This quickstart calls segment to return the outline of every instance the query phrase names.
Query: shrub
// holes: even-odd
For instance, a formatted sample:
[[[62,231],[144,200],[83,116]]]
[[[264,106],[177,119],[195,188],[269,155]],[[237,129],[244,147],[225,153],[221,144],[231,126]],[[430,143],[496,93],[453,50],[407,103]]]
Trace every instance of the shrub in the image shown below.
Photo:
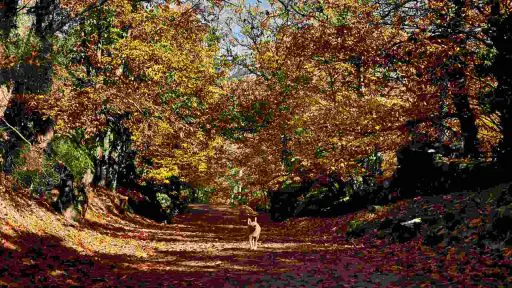
[[[120,193],[123,194],[128,194],[131,200],[129,202],[130,208],[136,213],[142,216],[150,218],[156,221],[164,221],[169,222],[178,214],[183,212],[188,206],[188,201],[183,192],[179,192],[176,190],[181,190],[179,187],[179,180],[175,179],[172,183],[160,183],[148,182],[144,185],[139,187],[139,192],[135,198],[128,193]]]
[[[69,139],[65,137],[59,136],[54,138],[50,144],[50,148],[51,156],[54,161],[61,162],[69,169],[76,180],[78,181],[83,178],[88,169],[93,169],[94,166],[86,150],[74,143]]]
[[[53,168],[51,160],[47,157],[44,157],[43,161],[43,165],[41,170],[15,170],[13,173],[14,178],[16,179],[18,183],[24,187],[29,189],[34,195],[38,197],[43,196],[48,196],[49,191],[60,183],[60,176]]]
[[[347,231],[346,233],[347,237],[353,236],[354,237],[359,237],[363,235],[365,231],[365,229],[363,225],[363,222],[358,220],[353,220],[348,223]]]
[[[205,204],[209,203],[210,200],[212,195],[215,194],[216,190],[217,189],[207,187],[197,188],[195,198],[194,200],[198,203]]]
[[[159,203],[161,207],[161,211],[168,219],[172,219],[177,213],[175,212],[175,208],[171,199],[167,194],[163,193],[156,193],[156,198]]]

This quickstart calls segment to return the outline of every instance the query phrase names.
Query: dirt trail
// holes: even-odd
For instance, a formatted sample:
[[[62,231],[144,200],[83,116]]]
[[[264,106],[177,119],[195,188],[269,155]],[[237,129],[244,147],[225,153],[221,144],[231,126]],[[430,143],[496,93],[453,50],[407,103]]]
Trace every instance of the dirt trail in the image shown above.
[[[183,235],[183,239],[174,248],[180,247],[184,249],[182,253],[178,252],[174,255],[180,264],[192,268],[198,276],[196,284],[219,284],[235,286],[253,285],[260,287],[280,286],[284,287],[307,286],[337,286],[343,283],[348,285],[354,278],[355,269],[364,266],[359,259],[349,256],[356,248],[351,245],[330,243],[323,241],[310,241],[323,239],[323,235],[315,235],[314,229],[320,227],[306,227],[311,221],[297,221],[282,223],[272,222],[267,214],[260,213],[258,221],[262,228],[259,248],[255,251],[249,250],[247,235],[246,219],[239,219],[238,211],[227,206],[217,205],[200,205],[196,204],[191,206],[187,214],[177,216],[173,224],[165,228],[174,233]]]
[[[378,231],[370,230],[361,237],[347,243],[344,232],[351,220],[375,223],[387,217],[397,217],[412,211],[415,218],[419,210],[435,213],[459,204],[470,203],[467,192],[398,202],[384,207],[374,213],[364,210],[334,218],[300,218],[278,223],[271,222],[267,214],[259,214],[258,221],[262,227],[259,250],[249,250],[247,219],[240,219],[237,209],[219,205],[191,205],[187,213],[177,216],[172,224],[160,224],[130,213],[120,214],[115,207],[115,196],[111,191],[97,189],[91,197],[86,219],[80,223],[70,223],[39,200],[30,198],[27,192],[6,190],[10,185],[0,185],[0,287],[67,287],[71,286],[88,287],[418,287],[420,282],[430,287],[498,287],[510,277],[510,249],[503,249],[497,254],[478,248],[475,231],[481,227],[490,211],[487,207],[481,219],[471,219],[470,225],[459,225],[468,236],[464,241],[436,247],[424,246],[422,235],[404,243],[397,243],[388,238],[378,237]],[[492,189],[503,190],[498,186]]]
[[[132,214],[119,215],[111,205],[97,205],[93,203],[108,203],[108,199],[95,198],[85,221],[80,224],[67,223],[61,216],[51,212],[34,201],[3,191],[0,198],[0,286],[17,287],[34,287],[54,284],[58,286],[81,285],[88,287],[130,286],[135,287],[238,287],[242,286],[259,287],[336,287],[351,286],[358,271],[364,268],[364,264],[353,255],[357,249],[352,246],[317,233],[318,228],[325,231],[324,224],[335,225],[336,219],[297,219],[291,222],[273,223],[266,214],[259,214],[258,219],[262,229],[258,251],[250,250],[247,235],[246,219],[239,219],[238,210],[226,206],[204,205],[191,205],[188,213],[178,216],[172,224],[159,224]]]

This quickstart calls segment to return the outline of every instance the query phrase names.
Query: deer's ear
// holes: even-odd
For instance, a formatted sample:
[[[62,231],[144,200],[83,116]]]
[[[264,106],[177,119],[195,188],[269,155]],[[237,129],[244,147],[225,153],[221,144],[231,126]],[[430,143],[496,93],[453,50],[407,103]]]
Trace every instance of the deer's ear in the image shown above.
[[[248,218],[247,223],[250,224],[251,222],[250,218]]]
[[[257,217],[255,217],[254,223],[257,223]]]

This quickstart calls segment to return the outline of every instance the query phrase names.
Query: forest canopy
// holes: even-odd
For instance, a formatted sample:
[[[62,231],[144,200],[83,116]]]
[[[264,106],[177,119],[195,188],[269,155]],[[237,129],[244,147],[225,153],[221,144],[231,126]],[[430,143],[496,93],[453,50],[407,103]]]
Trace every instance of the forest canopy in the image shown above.
[[[0,116],[3,121],[0,137],[5,143],[1,151],[4,166],[12,162],[14,148],[38,143],[47,131],[67,137],[87,152],[94,165],[96,182],[113,188],[150,182],[169,183],[176,178],[188,185],[216,190],[219,198],[227,199],[260,197],[258,193],[290,183],[301,183],[329,175],[345,180],[362,175],[372,176],[378,184],[391,178],[398,168],[397,151],[418,142],[433,149],[440,162],[493,162],[508,165],[512,156],[511,79],[507,71],[511,64],[510,35],[512,1],[411,0],[389,1],[160,1],[114,0],[86,1],[28,0],[24,1],[3,1],[0,5],[0,89]],[[37,119],[14,120],[20,109]],[[38,119],[45,119],[50,129],[37,127]]]

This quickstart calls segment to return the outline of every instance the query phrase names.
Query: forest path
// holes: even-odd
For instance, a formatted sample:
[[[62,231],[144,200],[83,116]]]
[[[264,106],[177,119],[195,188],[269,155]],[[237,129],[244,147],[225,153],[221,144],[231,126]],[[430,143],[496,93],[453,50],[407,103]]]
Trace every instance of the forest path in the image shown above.
[[[335,230],[346,223],[351,218],[301,218],[279,223],[270,221],[268,214],[261,213],[257,218],[262,228],[258,250],[249,250],[247,219],[239,219],[238,210],[228,206],[192,204],[186,214],[177,216],[173,224],[159,224],[130,213],[120,215],[114,207],[110,194],[96,195],[84,221],[80,224],[66,222],[61,215],[53,213],[38,202],[4,190],[0,192],[0,286],[15,287],[67,286],[100,287],[311,287],[354,287],[355,283],[367,287],[374,287],[374,283],[394,280],[394,275],[376,272],[361,253],[361,247],[344,241],[344,237],[338,236]]]
[[[237,209],[221,205],[191,205],[187,213],[177,216],[173,224],[160,224],[131,213],[120,214],[114,205],[116,197],[111,191],[97,189],[90,199],[90,207],[84,220],[79,223],[68,222],[40,199],[33,199],[28,193],[6,189],[13,185],[0,177],[0,226],[0,287],[286,287],[418,287],[420,282],[429,287],[507,287],[504,283],[511,283],[510,268],[512,249],[491,250],[478,247],[479,231],[484,228],[492,208],[483,196],[493,192],[503,191],[509,182],[471,196],[471,191],[410,199],[387,205],[373,213],[365,209],[334,218],[297,218],[278,223],[270,221],[268,214],[262,213],[257,217],[262,229],[258,250],[249,250],[247,219],[240,219]],[[424,239],[422,235],[404,243],[397,243],[388,237],[379,237],[379,232],[368,226],[369,231],[361,237],[349,242],[345,241],[345,232],[350,221],[378,224],[386,217],[418,217],[420,213],[439,215],[458,206],[468,212],[454,233],[462,235],[461,241],[430,247],[422,244]]]
[[[176,217],[172,224],[164,228],[165,233],[171,233],[176,237],[180,237],[169,250],[157,252],[152,259],[167,259],[172,270],[180,271],[180,273],[192,273],[183,279],[193,280],[192,286],[228,286],[287,287],[319,286],[326,287],[347,284],[356,279],[353,274],[365,264],[351,255],[358,248],[351,245],[335,243],[314,231],[322,226],[311,222],[332,222],[336,219],[304,219],[298,221],[279,223],[272,222],[268,214],[259,212],[258,222],[262,228],[258,250],[249,250],[247,220],[239,217],[238,210],[225,205],[192,204],[186,213]],[[157,238],[164,237],[160,234]]]
[[[356,274],[366,267],[354,254],[358,249],[352,245],[342,245],[324,237],[319,231],[338,224],[340,218],[324,219],[303,218],[281,223],[273,223],[266,214],[260,214],[257,219],[262,228],[258,250],[249,250],[247,219],[239,219],[238,210],[228,206],[192,204],[186,214],[177,216],[173,224],[159,224],[133,214],[119,214],[109,202],[110,196],[94,198],[86,219],[80,224],[66,222],[62,216],[51,212],[41,204],[21,195],[0,190],[0,286],[15,287],[40,287],[45,285],[96,287],[318,287],[342,287],[357,280]],[[330,228],[327,234],[336,235]]]

